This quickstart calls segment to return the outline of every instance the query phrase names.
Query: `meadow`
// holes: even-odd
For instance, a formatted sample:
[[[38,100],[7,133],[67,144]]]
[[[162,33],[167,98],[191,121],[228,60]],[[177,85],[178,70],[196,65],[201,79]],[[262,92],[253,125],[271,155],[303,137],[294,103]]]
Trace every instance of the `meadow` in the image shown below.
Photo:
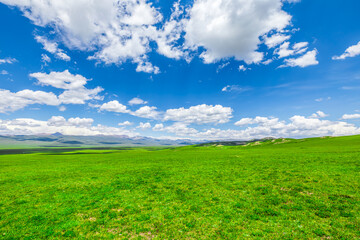
[[[218,144],[172,148],[142,148],[95,150],[80,150],[69,152],[42,152],[27,154],[6,154],[0,156],[0,239],[273,239],[360,239],[360,136],[349,137],[300,139],[283,139],[252,143],[245,146],[225,146]]]

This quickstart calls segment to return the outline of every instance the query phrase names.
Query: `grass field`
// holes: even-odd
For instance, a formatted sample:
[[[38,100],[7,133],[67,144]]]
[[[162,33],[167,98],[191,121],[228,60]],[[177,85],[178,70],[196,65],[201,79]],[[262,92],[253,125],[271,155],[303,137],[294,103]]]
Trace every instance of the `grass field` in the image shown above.
[[[88,239],[234,239],[360,239],[360,136],[335,138],[319,138],[299,140],[281,140],[253,143],[247,146],[192,146],[169,149],[142,149],[138,148],[127,150],[87,150],[74,152],[56,153],[17,154],[0,156],[0,239],[61,239],[65,238]]]

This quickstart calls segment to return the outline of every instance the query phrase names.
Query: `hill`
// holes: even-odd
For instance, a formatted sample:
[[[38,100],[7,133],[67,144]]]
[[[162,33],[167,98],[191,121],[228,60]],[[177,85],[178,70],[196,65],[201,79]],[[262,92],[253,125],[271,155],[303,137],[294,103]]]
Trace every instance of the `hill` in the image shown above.
[[[71,147],[80,148],[113,147],[121,147],[128,146],[126,147],[143,146],[180,146],[191,145],[197,143],[196,141],[186,140],[163,140],[145,137],[133,137],[133,138],[126,136],[104,136],[100,135],[96,136],[68,136],[57,133],[50,135],[26,135],[4,136],[0,136],[0,149],[19,148],[67,148]]]

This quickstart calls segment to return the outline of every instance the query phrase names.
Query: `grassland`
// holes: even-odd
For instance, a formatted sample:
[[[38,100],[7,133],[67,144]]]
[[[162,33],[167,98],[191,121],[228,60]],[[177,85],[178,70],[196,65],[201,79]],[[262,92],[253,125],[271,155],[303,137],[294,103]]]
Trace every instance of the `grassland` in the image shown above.
[[[337,138],[319,138],[299,140],[281,140],[253,143],[246,146],[223,146],[219,145],[195,146],[167,149],[91,150],[57,153],[12,154],[0,156],[0,238],[7,239],[171,239],[360,239],[360,176],[360,136]]]

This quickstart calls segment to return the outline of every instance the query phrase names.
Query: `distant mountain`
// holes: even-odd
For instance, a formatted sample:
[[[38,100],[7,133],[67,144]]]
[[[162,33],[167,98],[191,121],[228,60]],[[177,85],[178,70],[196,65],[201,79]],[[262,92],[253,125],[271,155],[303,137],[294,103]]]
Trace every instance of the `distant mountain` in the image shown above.
[[[209,146],[213,145],[232,146],[246,145],[250,143],[259,142],[264,142],[269,141],[276,140],[276,138],[268,137],[267,138],[257,139],[255,139],[247,141],[218,141],[208,142],[197,144],[200,146]]]
[[[58,132],[55,133],[50,135],[55,136],[62,136],[64,135]]]
[[[146,137],[136,137],[132,138],[124,135],[120,136],[106,136],[102,135],[94,136],[71,136],[63,135],[59,133],[48,135],[24,135],[4,136],[0,136],[0,148],[14,148],[18,147],[25,148],[39,148],[74,147],[121,147],[126,146],[130,147],[139,146],[183,146],[197,144],[202,142],[197,141],[187,140],[170,140],[158,139]]]

